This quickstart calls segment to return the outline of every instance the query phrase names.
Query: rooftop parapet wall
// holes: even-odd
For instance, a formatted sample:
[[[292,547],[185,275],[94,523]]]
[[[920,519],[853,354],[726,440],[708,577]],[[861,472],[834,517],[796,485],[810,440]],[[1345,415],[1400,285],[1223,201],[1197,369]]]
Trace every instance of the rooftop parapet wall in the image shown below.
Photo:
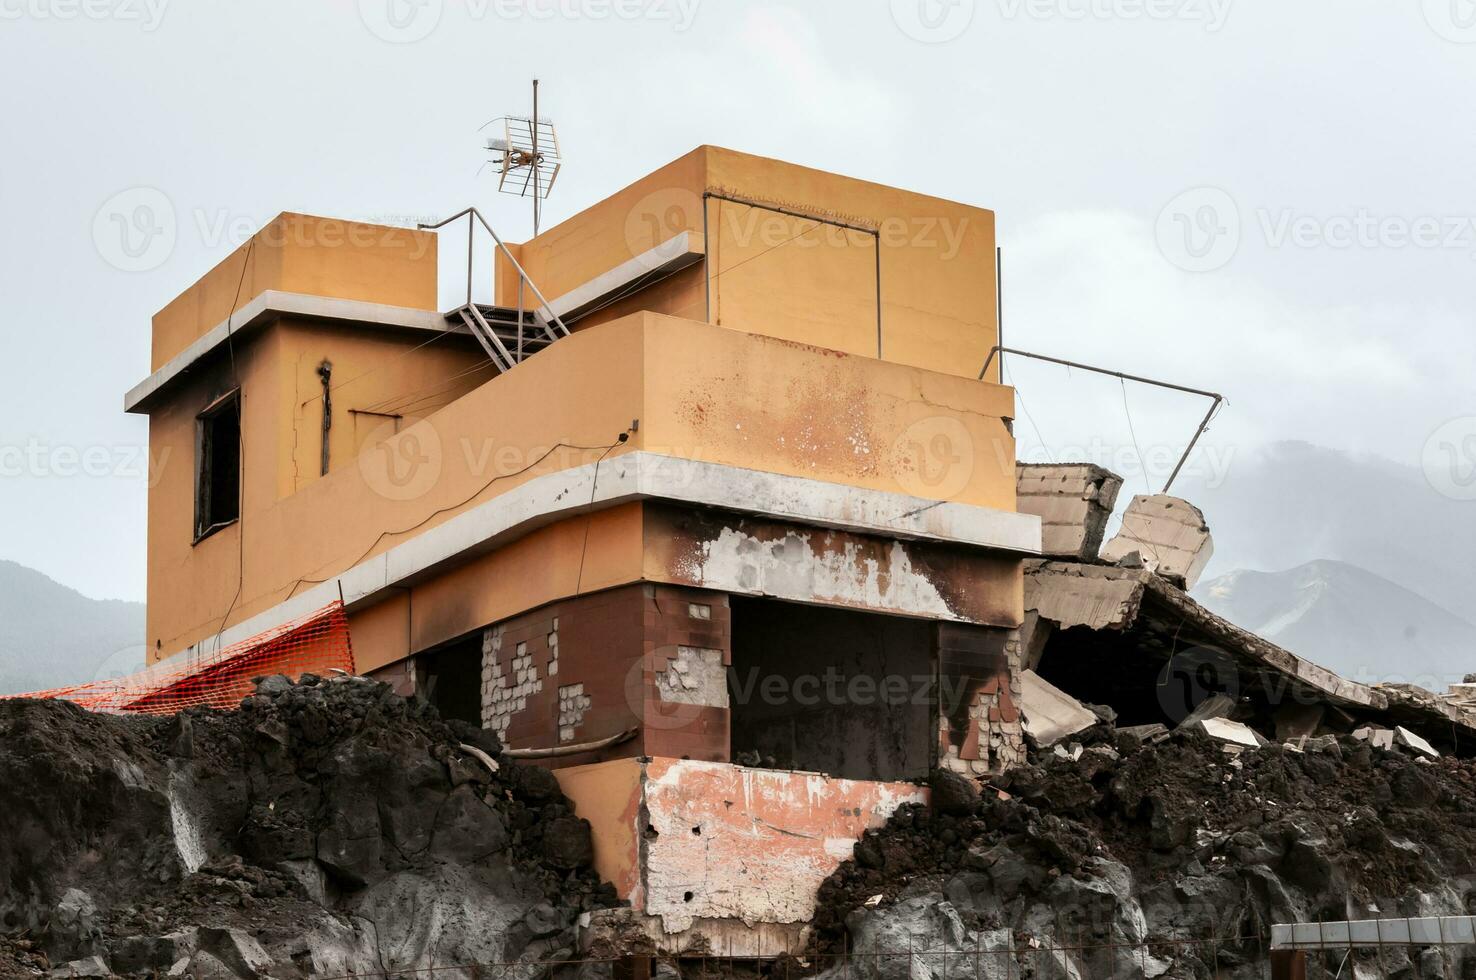
[[[191,545],[188,533],[157,545],[150,555],[149,647],[166,656],[217,632],[230,609],[229,626],[405,543],[538,478],[641,452],[889,494],[969,505],[1014,514],[1014,443],[1003,420],[1014,410],[1009,388],[646,313],[580,332],[362,453],[355,465],[344,465],[285,499],[249,498],[241,526]],[[182,443],[170,451],[183,464],[166,468],[160,481],[192,481],[193,446]],[[556,489],[565,508],[593,499],[588,483]],[[610,558],[592,538],[588,564],[592,570]],[[764,508],[764,502],[747,499],[731,502],[736,509]],[[640,425],[623,445],[616,438],[638,418]],[[640,569],[639,551],[615,564]],[[946,513],[924,505],[923,523]]]
[[[546,296],[554,299],[686,233],[703,244],[708,259],[617,302],[583,322],[591,323],[643,309],[877,358],[879,297],[882,359],[965,377],[976,377],[997,337],[994,213],[984,209],[717,147],[704,145],[516,248],[520,261]],[[498,267],[499,299],[516,306],[516,278],[503,260]],[[829,224],[796,215],[813,215],[841,223]],[[745,200],[783,210],[747,206]]]
[[[437,237],[432,233],[383,225],[283,212],[153,316],[151,370],[156,370],[195,341],[266,290],[271,290],[425,310],[437,309]]]

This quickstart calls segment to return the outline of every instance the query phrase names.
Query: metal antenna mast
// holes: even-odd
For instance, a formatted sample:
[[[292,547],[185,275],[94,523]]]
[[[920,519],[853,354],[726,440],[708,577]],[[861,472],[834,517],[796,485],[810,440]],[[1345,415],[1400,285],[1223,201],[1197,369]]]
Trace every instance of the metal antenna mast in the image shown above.
[[[533,103],[531,116],[508,116],[492,121],[503,123],[504,139],[487,139],[486,148],[493,153],[492,162],[499,170],[499,191],[523,197],[531,196],[533,204],[533,236],[537,235],[541,228],[542,201],[549,196],[561,167],[561,159],[556,129],[551,121],[540,117],[539,79],[532,80]]]
[[[538,131],[539,111],[539,102],[538,98],[539,80],[535,77],[532,81],[532,117],[534,125],[530,127],[532,132],[532,156],[534,161],[533,176],[534,185],[533,202],[533,234],[535,238],[539,233],[541,213],[541,201],[540,190],[541,176],[537,165],[540,160]]]

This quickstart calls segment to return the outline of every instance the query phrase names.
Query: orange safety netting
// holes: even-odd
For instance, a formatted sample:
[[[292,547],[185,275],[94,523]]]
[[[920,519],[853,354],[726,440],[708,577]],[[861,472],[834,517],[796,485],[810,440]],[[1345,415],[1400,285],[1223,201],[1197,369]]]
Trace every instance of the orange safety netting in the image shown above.
[[[322,609],[210,654],[194,653],[183,659],[175,658],[126,677],[105,679],[69,687],[9,697],[68,700],[95,712],[168,715],[196,705],[224,709],[239,707],[241,700],[253,692],[252,678],[281,673],[295,680],[306,672],[327,676],[337,671],[355,672],[346,614],[342,603],[337,601]]]

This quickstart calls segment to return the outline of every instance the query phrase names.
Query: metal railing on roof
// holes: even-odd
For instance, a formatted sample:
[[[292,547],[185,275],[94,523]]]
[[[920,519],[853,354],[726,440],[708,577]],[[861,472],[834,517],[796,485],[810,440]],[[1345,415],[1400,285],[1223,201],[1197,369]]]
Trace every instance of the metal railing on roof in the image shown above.
[[[523,330],[525,314],[524,287],[531,291],[540,305],[531,311],[536,324],[542,328],[550,341],[569,336],[569,329],[521,264],[477,208],[469,207],[436,223],[419,223],[419,230],[437,230],[463,218],[467,218],[467,256],[465,304],[454,312],[480,342],[499,369],[505,371],[521,361],[524,355]],[[474,298],[475,267],[474,262],[475,230],[478,221],[519,276],[516,316],[516,354],[509,350]]]

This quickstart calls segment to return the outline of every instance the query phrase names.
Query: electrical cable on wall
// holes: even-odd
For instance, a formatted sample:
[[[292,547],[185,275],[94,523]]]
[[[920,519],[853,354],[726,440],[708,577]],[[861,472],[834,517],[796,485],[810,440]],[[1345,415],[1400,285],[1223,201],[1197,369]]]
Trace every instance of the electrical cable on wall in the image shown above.
[[[220,649],[221,640],[230,615],[240,599],[244,585],[244,529],[246,473],[246,458],[244,448],[244,398],[234,352],[233,335],[233,320],[240,297],[247,269],[254,254],[256,239],[254,235],[247,246],[241,271],[226,323],[226,339],[232,382],[237,392],[237,434],[239,459],[238,480],[237,523],[238,579],[235,593],[224,614],[216,634],[216,651]]]
[[[495,476],[488,480],[469,495],[458,502],[438,508],[413,524],[400,529],[382,531],[362,554],[347,564],[346,568],[352,568],[371,555],[383,540],[416,531],[441,514],[456,510],[472,502],[495,483],[521,475],[535,468],[560,449],[588,452],[601,451],[601,461],[613,450],[627,441],[637,425],[633,424],[619,435],[613,443],[601,446],[586,446],[560,442],[555,444],[525,466],[515,471]],[[301,577],[294,581],[285,599],[290,599],[301,585],[316,585],[330,580],[336,576],[327,576],[320,579]]]

